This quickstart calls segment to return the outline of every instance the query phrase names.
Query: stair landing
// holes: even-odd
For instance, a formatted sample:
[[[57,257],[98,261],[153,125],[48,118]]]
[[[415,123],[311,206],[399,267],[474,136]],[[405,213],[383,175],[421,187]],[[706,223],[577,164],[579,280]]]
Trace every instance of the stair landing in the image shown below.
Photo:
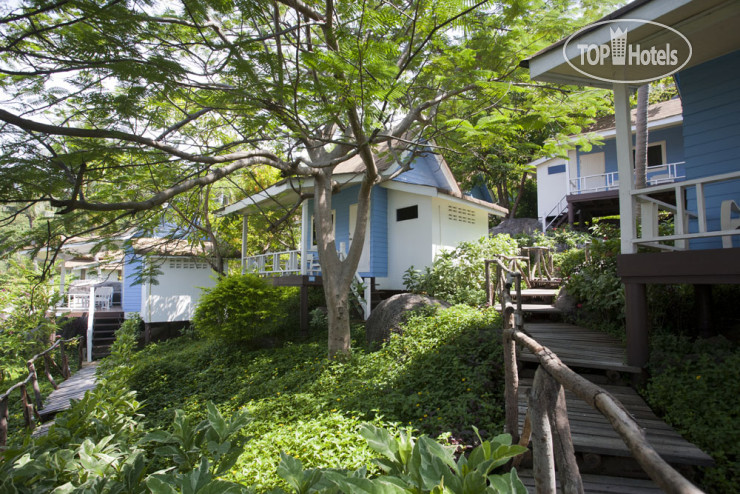
[[[526,322],[523,331],[556,354],[567,365],[572,368],[586,368],[639,374],[643,370],[639,367],[627,365],[624,345],[616,338],[604,333],[565,323],[551,322]],[[525,349],[519,352],[519,360],[527,362],[537,362],[537,357]]]

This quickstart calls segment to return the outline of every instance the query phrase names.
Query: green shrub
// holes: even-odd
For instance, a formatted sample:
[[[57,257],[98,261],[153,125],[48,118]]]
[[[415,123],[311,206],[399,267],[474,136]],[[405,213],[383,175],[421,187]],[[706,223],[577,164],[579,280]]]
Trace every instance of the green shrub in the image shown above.
[[[100,364],[101,371],[115,378],[125,382],[132,372],[130,362],[138,345],[143,323],[139,315],[135,313],[130,318],[125,320],[115,334],[116,339],[111,346],[110,355],[104,359]]]
[[[278,473],[291,487],[291,491],[300,494],[315,492],[338,492],[349,493],[358,492],[399,493],[412,492],[421,494],[436,493],[462,494],[475,492],[506,493],[527,493],[526,489],[514,470],[507,473],[493,474],[494,470],[503,466],[512,458],[526,451],[524,447],[511,444],[511,435],[500,435],[489,441],[480,440],[480,445],[473,449],[469,456],[461,455],[456,462],[452,450],[445,447],[425,436],[415,438],[402,432],[396,438],[385,430],[368,424],[362,426],[361,433],[373,450],[383,456],[374,460],[382,473],[376,476],[369,475],[366,467],[351,472],[331,470],[304,469],[301,461],[282,453]]]
[[[485,277],[485,266],[484,261],[491,258],[495,255],[515,255],[519,252],[517,243],[511,236],[503,234],[492,237],[485,237],[473,242],[461,242],[456,249],[444,251],[438,255],[431,267],[427,267],[423,273],[414,270],[413,266],[407,270],[404,276],[404,283],[407,290],[417,293],[425,293],[454,304],[466,304],[476,306],[481,305],[486,302]]]
[[[199,335],[209,338],[229,342],[237,342],[272,333],[279,328],[289,312],[280,309],[289,297],[284,290],[273,286],[267,281],[252,274],[232,275],[221,278],[215,286],[205,290],[194,313],[193,322]]]
[[[700,484],[708,493],[740,493],[740,429],[737,424],[740,407],[740,348],[721,338],[692,341],[687,338],[664,332],[659,332],[653,336],[650,363],[652,378],[646,389],[646,398],[651,407],[688,440],[695,443],[715,459],[716,467],[704,468]]]

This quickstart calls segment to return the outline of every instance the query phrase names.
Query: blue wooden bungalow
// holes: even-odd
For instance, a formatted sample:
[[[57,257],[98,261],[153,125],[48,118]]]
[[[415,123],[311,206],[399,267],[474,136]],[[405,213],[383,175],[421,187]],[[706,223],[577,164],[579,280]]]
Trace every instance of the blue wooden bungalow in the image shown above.
[[[406,171],[402,171],[398,162],[381,149],[377,150],[380,173],[386,178],[394,177],[381,183],[372,190],[368,228],[357,276],[365,281],[366,287],[381,291],[398,291],[403,289],[403,274],[410,267],[421,269],[430,265],[440,251],[455,247],[459,242],[476,240],[488,234],[489,216],[504,216],[507,210],[493,203],[485,187],[475,188],[473,195],[463,193],[443,158],[428,150],[415,157]],[[314,236],[314,200],[309,198],[301,202],[301,195],[312,195],[313,178],[290,178],[282,181],[223,209],[220,214],[238,214],[243,215],[242,270],[273,277],[276,284],[295,285],[319,284],[321,270]],[[291,210],[301,203],[301,235],[300,248],[294,251],[274,252],[256,256],[246,256],[247,217],[269,209]],[[358,156],[337,166],[332,177],[338,183],[332,199],[336,244],[339,252],[347,252],[351,243],[357,216],[357,198],[364,165]],[[363,298],[366,317],[369,313],[369,292]]]
[[[626,288],[628,359],[631,365],[645,365],[648,356],[645,284],[694,283],[701,314],[698,330],[709,331],[710,284],[740,283],[740,206],[740,44],[740,2],[719,0],[637,0],[625,6],[567,40],[552,45],[523,62],[534,80],[610,88],[614,91],[616,127],[615,146],[619,173],[623,176],[631,174],[632,154],[630,142],[629,95],[653,66],[630,67],[604,64],[589,74],[577,69],[580,55],[578,46],[605,46],[611,42],[610,27],[619,22],[628,23],[627,18],[649,21],[640,26],[632,21],[627,34],[628,49],[644,50],[656,45],[660,51],[668,43],[675,47],[684,42],[669,32],[671,27],[691,45],[691,53],[683,52],[687,61],[675,74],[683,109],[682,137],[685,180],[675,183],[657,184],[636,191],[631,181],[619,181],[621,253],[618,259],[618,271]],[[659,232],[658,211],[671,212],[674,230],[669,234]],[[633,213],[635,203],[641,204],[641,227],[638,231]],[[632,78],[622,77],[631,70]]]
[[[529,163],[537,169],[538,216],[543,226],[543,231],[558,226],[567,220],[569,224],[588,222],[595,217],[619,214],[618,192],[619,186],[616,145],[615,116],[601,117],[581,134],[570,137],[574,141],[586,135],[597,136],[603,140],[603,144],[593,146],[587,151],[580,146],[568,152],[567,157],[545,157]],[[648,155],[646,179],[648,185],[671,183],[685,179],[681,99],[675,99],[650,105],[648,109]],[[635,110],[631,111],[631,121],[635,122]],[[633,125],[633,143],[635,138]]]

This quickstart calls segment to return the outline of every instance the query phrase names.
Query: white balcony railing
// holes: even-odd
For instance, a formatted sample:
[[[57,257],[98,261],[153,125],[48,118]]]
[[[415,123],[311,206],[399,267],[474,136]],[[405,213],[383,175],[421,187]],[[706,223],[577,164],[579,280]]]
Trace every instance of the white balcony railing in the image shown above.
[[[279,276],[305,274],[310,275],[320,275],[320,267],[317,261],[317,256],[312,253],[307,253],[303,271],[301,264],[301,252],[297,250],[292,251],[272,252],[254,256],[245,257],[243,260],[247,272],[252,272],[262,276]]]
[[[619,181],[618,172],[610,172],[608,173],[597,174],[570,178],[568,184],[568,194],[581,194],[617,190],[619,186]],[[672,163],[648,167],[646,174],[646,181],[648,186],[651,186],[674,182],[685,178],[680,167],[685,163],[683,162]]]
[[[658,185],[632,191],[632,204],[640,203],[641,227],[637,237],[632,240],[635,246],[648,246],[666,250],[684,250],[689,248],[689,240],[721,237],[723,247],[732,247],[732,237],[740,235],[740,218],[734,217],[740,210],[732,197],[720,201],[720,218],[708,219],[705,189],[709,185],[732,181],[740,180],[740,171],[680,182]],[[659,211],[667,211],[673,213],[673,233],[666,235],[661,235],[659,220]],[[672,202],[666,202],[666,193],[674,192]]]

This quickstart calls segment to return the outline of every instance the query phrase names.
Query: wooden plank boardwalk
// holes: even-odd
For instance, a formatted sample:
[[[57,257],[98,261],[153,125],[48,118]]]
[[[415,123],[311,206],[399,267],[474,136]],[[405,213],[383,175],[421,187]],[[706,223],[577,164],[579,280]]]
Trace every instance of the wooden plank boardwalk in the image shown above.
[[[674,429],[657,417],[641,397],[631,388],[627,386],[601,385],[604,389],[621,402],[644,430],[648,440],[664,460],[670,463],[703,466],[710,466],[714,464],[712,458],[697,447],[680,436]],[[631,457],[631,453],[623,441],[605,417],[583,401],[566,391],[566,402],[575,452],[624,457]],[[519,415],[521,428],[526,412],[526,399],[532,384],[532,379],[520,379]]]
[[[659,494],[664,492],[650,480],[586,474],[582,474],[582,479],[585,493],[592,494]],[[518,473],[528,492],[535,492],[535,484],[532,470],[524,470]],[[559,494],[563,492],[559,484],[556,492]]]
[[[84,395],[86,391],[94,389],[96,385],[96,375],[97,361],[83,364],[83,367],[68,379],[61,383],[58,388],[49,395],[44,402],[43,408],[39,410],[39,414],[43,422],[50,420],[55,414],[69,408],[71,399],[81,399]]]
[[[616,338],[602,332],[596,331],[565,323],[555,322],[526,322],[523,331],[552,351],[567,365],[572,368],[584,368],[606,370],[631,373],[642,373],[642,368],[627,365],[624,345]],[[537,362],[537,357],[527,350],[519,352],[519,360],[529,362]]]

